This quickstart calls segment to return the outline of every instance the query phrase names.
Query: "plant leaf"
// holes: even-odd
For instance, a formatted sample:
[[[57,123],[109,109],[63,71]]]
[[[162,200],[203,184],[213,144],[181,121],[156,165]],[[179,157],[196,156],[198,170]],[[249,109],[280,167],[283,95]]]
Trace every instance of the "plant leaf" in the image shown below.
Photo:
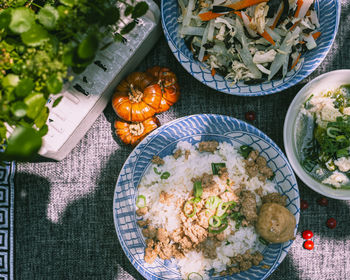
[[[27,45],[30,46],[35,47],[40,45],[46,42],[50,39],[49,34],[46,29],[45,29],[41,26],[37,24],[34,24],[28,31],[21,34],[22,41]]]
[[[24,99],[25,104],[28,106],[27,112],[27,116],[32,119],[34,120],[42,110],[46,103],[46,99],[45,99],[43,94],[39,93],[33,93]]]
[[[110,25],[114,24],[118,22],[120,18],[120,13],[118,8],[116,7],[106,10],[104,15],[103,22],[104,25]]]
[[[4,153],[0,153],[0,158],[7,160],[28,160],[34,156],[39,150],[42,144],[42,139],[38,132],[34,129],[28,127],[18,126],[13,132],[11,136],[9,137],[7,142],[7,146]]]
[[[12,11],[11,23],[10,21],[9,28],[15,33],[16,33],[20,34],[26,32],[32,28],[35,23],[35,15],[33,11],[28,8],[24,7],[20,7],[15,9]]]
[[[124,29],[121,30],[121,34],[124,35],[128,33],[136,26],[136,22],[134,21],[132,22],[131,22],[122,28]]]
[[[10,74],[9,74],[3,78],[2,81],[2,87],[5,88],[16,87],[19,83],[20,80],[18,75]]]
[[[34,88],[35,86],[35,85],[32,79],[28,78],[24,78],[26,79],[20,80],[20,81],[15,89],[15,92],[16,96],[20,97],[24,97],[30,94]]]
[[[11,16],[10,9],[6,10],[4,10],[0,12],[0,29],[6,29],[9,25],[11,21]]]
[[[49,115],[49,111],[47,107],[44,107],[39,114],[37,118],[36,118],[34,122],[36,126],[40,129],[46,124],[47,119]]]
[[[41,137],[45,136],[48,132],[48,125],[45,124],[38,132]]]
[[[133,10],[132,14],[132,18],[135,19],[141,17],[147,13],[148,9],[148,4],[145,2],[140,2],[136,4]]]
[[[63,97],[64,96],[61,96],[57,98],[53,103],[52,108],[55,108],[61,101]]]
[[[61,3],[67,6],[72,7],[76,4],[76,1],[74,0],[60,0]]]
[[[90,59],[94,57],[98,49],[99,42],[98,37],[94,34],[90,34],[84,38],[79,45],[77,51],[79,58],[84,59]]]
[[[45,27],[50,30],[53,29],[56,25],[57,21],[59,17],[59,13],[58,12],[53,6],[46,4],[39,12],[37,16],[40,23]]]
[[[47,88],[49,92],[49,93],[53,94],[57,94],[57,93],[61,92],[63,85],[62,81],[55,75],[52,75],[47,81]]]
[[[0,142],[1,144],[3,140],[6,139],[7,128],[6,127],[3,122],[0,121]]]
[[[128,16],[133,12],[134,8],[133,6],[127,6],[124,12],[124,15],[127,16]]]
[[[11,111],[15,117],[20,118],[22,118],[26,115],[27,111],[27,105],[22,101],[18,101],[11,104]]]

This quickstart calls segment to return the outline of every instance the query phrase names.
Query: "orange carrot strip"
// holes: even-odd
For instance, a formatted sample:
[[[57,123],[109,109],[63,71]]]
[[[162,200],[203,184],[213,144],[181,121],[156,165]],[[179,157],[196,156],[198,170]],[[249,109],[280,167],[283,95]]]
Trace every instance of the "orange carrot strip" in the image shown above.
[[[301,20],[299,20],[295,22],[289,29],[289,31],[291,31],[299,24]]]
[[[203,58],[202,62],[204,62],[209,59],[210,55],[205,55]]]
[[[242,15],[240,11],[234,11],[235,14],[241,18],[242,18]]]
[[[275,45],[275,43],[273,39],[270,35],[265,29],[263,33],[258,33],[273,45]],[[234,13],[240,17],[242,18],[242,15],[240,11],[235,11]],[[247,16],[250,21],[252,19],[247,15],[245,16]]]
[[[212,68],[211,71],[211,75],[214,76],[215,76],[216,72],[215,68]]]
[[[300,44],[305,44],[305,41],[299,41]]]
[[[275,43],[273,39],[270,35],[265,29],[263,33],[259,33],[260,35],[273,45],[275,45]]]
[[[202,21],[208,21],[215,18],[219,17],[226,14],[216,13],[214,13],[211,11],[208,12],[206,12],[199,14],[199,18],[200,17]]]
[[[296,66],[301,56],[301,53],[299,53],[299,54],[295,61],[292,65],[290,69],[291,70]]]
[[[294,16],[296,19],[298,17],[300,10],[303,4],[303,0],[297,0],[297,9]]]
[[[254,5],[258,4],[262,2],[267,2],[270,0],[243,0],[236,2],[232,4],[226,6],[232,8],[236,10],[240,10]]]
[[[282,7],[276,17],[275,20],[270,28],[273,30],[276,26],[283,12],[284,7],[284,3],[282,1]]]
[[[242,0],[235,3],[226,6],[236,10],[240,10],[254,5],[258,4],[262,2],[267,2],[270,0]],[[214,13],[211,11],[207,12],[206,12],[199,14],[199,18],[200,17],[202,21],[208,21],[215,18],[219,17],[226,14],[226,13],[223,14],[219,13]]]
[[[318,31],[312,34],[312,35],[314,39],[315,40],[320,37],[321,33],[322,32]]]

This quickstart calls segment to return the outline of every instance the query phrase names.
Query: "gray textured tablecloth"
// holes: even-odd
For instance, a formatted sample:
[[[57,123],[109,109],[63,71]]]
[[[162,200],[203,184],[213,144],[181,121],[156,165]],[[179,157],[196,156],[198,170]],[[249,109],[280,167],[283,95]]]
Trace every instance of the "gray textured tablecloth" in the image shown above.
[[[121,167],[132,149],[120,143],[114,135],[112,127],[116,116],[109,105],[73,151],[61,162],[18,163],[15,184],[16,189],[15,198],[16,205],[15,216],[15,279],[142,279],[123,253],[114,229],[112,207],[115,184]],[[256,120],[251,123],[269,135],[283,150],[283,123],[288,106],[299,89],[309,80],[321,74],[332,70],[350,68],[350,1],[343,0],[340,26],[334,45],[324,61],[313,74],[301,83],[283,92],[263,97],[248,98],[231,96],[217,92],[203,85],[187,73],[172,55],[163,36],[137,69],[142,71],[154,65],[163,65],[172,68],[177,75],[181,86],[182,99],[167,112],[158,116],[162,124],[179,117],[200,113],[209,113],[224,114],[243,119],[246,111],[252,110],[256,112]],[[320,196],[298,181],[301,197],[309,202],[309,208],[301,213],[299,231],[287,257],[269,279],[328,279],[350,279],[350,202],[330,199],[328,207],[321,207],[315,202]],[[308,228],[314,232],[315,250],[309,251],[302,248],[303,241],[299,233]],[[338,223],[337,228],[330,230],[325,224],[328,217],[334,217]]]

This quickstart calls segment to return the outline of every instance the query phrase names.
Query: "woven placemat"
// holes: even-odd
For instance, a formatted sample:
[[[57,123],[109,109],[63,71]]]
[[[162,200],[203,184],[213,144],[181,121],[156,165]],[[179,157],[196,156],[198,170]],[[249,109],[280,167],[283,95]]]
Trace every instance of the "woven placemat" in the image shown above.
[[[15,162],[1,162],[0,165],[0,280],[14,279],[14,234],[14,186]]]

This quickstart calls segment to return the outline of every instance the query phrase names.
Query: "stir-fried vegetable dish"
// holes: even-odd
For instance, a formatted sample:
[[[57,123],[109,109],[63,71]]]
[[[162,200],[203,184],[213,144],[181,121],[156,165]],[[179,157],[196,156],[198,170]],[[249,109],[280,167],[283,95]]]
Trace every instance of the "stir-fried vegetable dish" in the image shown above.
[[[179,32],[196,59],[203,63],[211,69],[212,76],[217,73],[234,82],[243,81],[248,84],[260,83],[265,80],[278,79],[286,76],[289,71],[299,68],[303,60],[303,54],[308,50],[314,49],[317,45],[317,39],[321,34],[317,29],[320,25],[313,0],[240,0],[236,1],[210,0],[178,0],[181,11],[179,19],[181,26]]]

